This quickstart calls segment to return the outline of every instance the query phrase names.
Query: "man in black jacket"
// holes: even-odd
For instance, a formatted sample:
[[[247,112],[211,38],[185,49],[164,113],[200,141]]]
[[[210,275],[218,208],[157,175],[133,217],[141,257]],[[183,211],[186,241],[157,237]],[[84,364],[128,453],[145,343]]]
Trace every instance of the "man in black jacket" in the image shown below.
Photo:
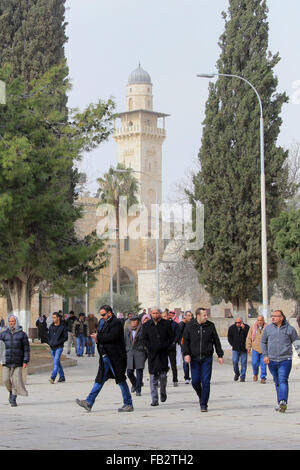
[[[234,381],[238,381],[239,377],[241,382],[245,382],[246,373],[247,367],[247,363],[248,353],[246,347],[246,340],[248,333],[249,329],[249,325],[245,324],[240,317],[235,319],[235,324],[231,325],[228,330],[228,341],[232,348],[232,358],[234,373]],[[239,369],[239,361],[241,361],[241,372]]]
[[[124,331],[122,323],[117,319],[109,305],[103,305],[99,310],[100,316],[104,321],[100,326],[97,333],[91,335],[97,344],[99,356],[99,366],[97,376],[93,387],[86,400],[82,400],[76,399],[76,403],[84,408],[88,411],[91,411],[93,405],[105,382],[110,378],[114,378],[116,383],[120,386],[123,398],[123,406],[117,410],[120,412],[130,412],[134,410],[132,402],[132,398],[126,380],[126,371],[127,359],[124,338]]]
[[[59,378],[58,382],[65,382],[65,377],[63,369],[60,361],[61,355],[63,351],[64,345],[68,338],[68,334],[65,322],[61,320],[61,315],[57,312],[53,312],[52,317],[53,323],[50,325],[48,335],[48,343],[51,349],[51,353],[53,360],[53,368],[51,376],[48,381],[52,384],[54,384],[57,374],[59,374]]]
[[[178,382],[177,359],[177,352],[176,348],[180,338],[180,333],[179,324],[174,321],[172,316],[176,313],[172,311],[167,312],[165,311],[161,314],[161,318],[168,320],[171,324],[172,329],[173,333],[173,341],[168,351],[168,356],[170,363],[172,372],[173,380],[173,386],[176,387],[178,386]]]
[[[77,319],[77,318],[75,315],[74,311],[70,311],[69,314],[69,316],[66,321],[66,325],[68,333],[67,351],[67,355],[71,353],[71,347],[74,341],[73,331],[73,327],[74,323]]]
[[[142,332],[144,344],[147,350],[148,358],[148,364],[150,376],[150,384],[152,399],[151,406],[158,406],[158,380],[160,383],[160,397],[162,402],[165,402],[167,398],[166,388],[167,384],[168,360],[168,350],[173,342],[174,337],[170,321],[161,318],[161,312],[159,308],[153,307],[151,313],[152,319],[143,324]]]
[[[214,347],[218,357],[218,362],[222,365],[224,353],[214,324],[208,320],[206,308],[198,308],[195,313],[196,315],[196,320],[192,320],[186,325],[183,336],[183,342],[184,360],[191,365],[192,385],[199,398],[201,412],[206,412],[210,393],[210,384],[212,369]]]
[[[182,321],[179,324],[179,344],[180,344],[183,363],[183,367],[185,384],[190,384],[191,379],[190,376],[190,367],[188,363],[184,361],[183,342],[183,336],[186,325],[192,320],[193,320],[193,313],[190,311],[186,311],[183,315]]]

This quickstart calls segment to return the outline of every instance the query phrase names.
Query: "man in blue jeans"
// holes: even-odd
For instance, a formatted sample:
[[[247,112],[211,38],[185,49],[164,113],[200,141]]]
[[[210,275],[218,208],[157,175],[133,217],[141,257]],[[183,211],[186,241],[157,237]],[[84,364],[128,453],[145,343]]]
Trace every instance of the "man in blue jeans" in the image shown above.
[[[60,360],[62,352],[63,352],[64,344],[68,339],[68,333],[67,328],[65,322],[62,322],[60,316],[58,312],[53,312],[52,317],[53,323],[50,325],[48,335],[48,343],[51,349],[51,353],[53,360],[53,368],[51,376],[49,380],[50,384],[54,384],[57,374],[60,376],[58,382],[65,382],[65,377],[63,369]]]
[[[201,412],[207,412],[208,408],[208,403],[210,392],[210,383],[212,371],[213,357],[214,347],[218,356],[219,365],[223,363],[223,357],[224,353],[214,324],[208,320],[207,312],[205,308],[198,308],[195,313],[196,315],[196,320],[191,320],[186,326],[183,335],[183,344],[184,360],[191,365],[192,385],[199,398],[200,408]]]
[[[134,410],[131,396],[125,375],[127,363],[127,358],[124,339],[124,330],[121,321],[117,319],[109,305],[103,305],[99,311],[102,322],[101,321],[97,333],[91,335],[97,344],[99,355],[99,366],[97,376],[93,388],[85,400],[76,399],[76,403],[88,411],[91,411],[95,401],[105,382],[110,378],[114,378],[116,383],[120,386],[123,399],[123,406],[117,410],[120,412],[130,412]]]
[[[248,353],[246,347],[246,340],[249,329],[249,325],[245,324],[240,317],[237,317],[234,324],[229,327],[227,335],[229,344],[232,346],[232,358],[234,373],[234,381],[238,381],[239,377],[241,382],[245,382],[246,373],[247,367],[247,363]],[[241,361],[241,370],[239,370],[239,361]]]
[[[261,348],[265,364],[268,364],[269,369],[273,377],[276,389],[277,403],[275,410],[284,413],[287,407],[289,387],[288,386],[288,380],[292,365],[292,359],[293,351],[292,346],[294,345],[299,355],[299,338],[295,328],[288,323],[285,316],[281,310],[272,311],[272,323],[265,328],[261,341]]]

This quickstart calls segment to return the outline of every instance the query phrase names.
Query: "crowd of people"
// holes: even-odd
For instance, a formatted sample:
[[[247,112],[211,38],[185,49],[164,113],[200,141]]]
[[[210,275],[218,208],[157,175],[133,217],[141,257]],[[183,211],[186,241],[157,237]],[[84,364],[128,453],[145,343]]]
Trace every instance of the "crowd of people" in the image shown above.
[[[147,361],[150,378],[151,406],[157,406],[167,400],[167,384],[168,372],[171,368],[173,386],[178,387],[178,368],[177,353],[179,348],[183,361],[184,384],[191,384],[197,395],[201,412],[207,412],[210,391],[214,352],[216,352],[219,364],[223,364],[224,352],[214,323],[208,319],[208,314],[206,308],[198,308],[193,316],[192,311],[181,312],[180,317],[174,312],[167,309],[163,312],[155,306],[147,313],[145,309],[139,314],[129,313],[126,320],[123,314],[115,315],[110,305],[102,305],[99,310],[99,321],[94,314],[80,313],[78,317],[72,311],[64,317],[61,312],[54,312],[50,320],[44,315],[40,315],[36,323],[40,340],[49,344],[53,361],[53,367],[49,382],[54,384],[58,376],[58,382],[65,382],[66,378],[61,363],[61,356],[66,342],[69,355],[73,343],[78,357],[83,357],[85,347],[87,356],[95,356],[96,345],[99,356],[99,365],[97,374],[90,392],[85,399],[76,399],[77,404],[90,412],[100,391],[107,380],[113,378],[120,388],[124,405],[117,410],[121,413],[134,411],[132,395],[141,396],[144,385],[144,370]],[[276,392],[276,410],[283,412],[287,409],[288,395],[288,380],[292,365],[293,345],[300,356],[300,340],[294,327],[289,323],[281,310],[272,311],[272,323],[267,325],[263,316],[258,316],[251,328],[239,316],[229,328],[227,338],[232,349],[233,381],[245,382],[248,358],[248,354],[252,353],[253,381],[258,381],[259,371],[261,385],[267,382],[267,366],[273,378]],[[27,367],[30,359],[30,349],[28,337],[19,324],[16,316],[11,315],[8,320],[8,326],[0,329],[0,345],[4,345],[0,358],[3,365],[3,382],[9,392],[9,402],[13,407],[17,405],[16,401],[17,395],[27,396],[28,393],[23,382],[22,369]],[[127,377],[131,385],[131,390],[127,382]]]

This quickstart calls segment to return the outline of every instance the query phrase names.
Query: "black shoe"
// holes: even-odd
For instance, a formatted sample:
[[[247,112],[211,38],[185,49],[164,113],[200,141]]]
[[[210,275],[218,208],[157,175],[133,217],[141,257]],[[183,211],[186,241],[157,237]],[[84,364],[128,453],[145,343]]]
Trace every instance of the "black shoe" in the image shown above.
[[[85,409],[86,409],[86,411],[90,412],[92,407],[89,404],[86,400],[82,400],[76,399],[76,402],[77,404]]]
[[[201,407],[201,412],[207,412],[208,411],[207,407]]]
[[[134,409],[133,405],[123,405],[122,407],[118,409],[118,412],[130,412],[134,411]]]
[[[136,385],[132,385],[131,389],[131,393],[134,393],[136,390]]]
[[[173,382],[173,386],[176,387],[178,387],[178,382]]]
[[[236,374],[234,377],[234,381],[238,381],[239,378],[239,374]]]
[[[165,393],[161,393],[160,399],[161,397],[161,402],[165,402],[167,399],[167,394]]]
[[[17,405],[16,401],[17,395],[13,395],[12,393],[11,398],[10,402],[11,406],[12,407],[16,407]]]
[[[136,392],[136,396],[141,396],[141,392]]]
[[[159,403],[157,402],[152,402],[151,405],[151,406],[155,407],[153,406],[159,406]]]
[[[245,377],[241,377],[240,380],[240,382],[245,382]]]
[[[66,381],[65,377],[60,377],[58,380],[58,382],[65,382]]]

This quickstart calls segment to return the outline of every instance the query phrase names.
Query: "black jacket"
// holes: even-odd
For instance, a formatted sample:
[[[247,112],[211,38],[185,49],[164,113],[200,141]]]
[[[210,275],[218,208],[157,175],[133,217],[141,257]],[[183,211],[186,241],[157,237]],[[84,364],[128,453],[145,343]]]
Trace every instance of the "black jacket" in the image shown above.
[[[233,350],[240,352],[245,352],[247,351],[246,346],[246,340],[249,329],[249,325],[245,324],[245,328],[239,328],[234,324],[229,327],[228,332],[228,341],[230,345],[231,345]]]
[[[125,371],[126,373],[127,358],[125,346],[123,325],[120,320],[113,315],[111,318],[104,322],[103,326],[97,334],[97,348],[100,356],[98,373],[95,381],[100,384],[103,380],[104,370],[103,355],[106,354],[110,360],[115,376],[110,371],[109,378],[114,378],[117,384],[124,382],[126,379]]]
[[[179,324],[173,320],[168,320],[170,321],[173,333],[173,342],[170,347],[169,350],[174,349],[176,349],[176,346],[180,339],[180,333]]]
[[[200,360],[213,355],[214,347],[219,358],[223,357],[224,353],[221,346],[220,340],[215,327],[214,323],[208,320],[204,323],[200,324],[194,319],[187,323],[183,335],[183,344],[182,348],[184,356],[189,355],[193,359]]]
[[[174,340],[174,335],[170,321],[162,319],[160,319],[157,324],[152,320],[150,320],[143,325],[142,329],[143,341],[148,353],[148,365],[150,374],[158,374],[164,371],[168,371],[168,351]]]
[[[73,328],[73,324],[77,319],[78,318],[74,315],[73,317],[69,316],[66,321],[66,325],[67,329],[68,332],[72,332]]]
[[[5,365],[8,367],[19,367],[23,366],[23,363],[28,363],[30,359],[30,347],[28,337],[26,333],[22,330],[22,326],[17,328],[13,334],[8,327],[0,333],[0,340],[4,341],[5,347]]]
[[[83,328],[82,327],[83,336],[87,337],[88,335],[88,326],[86,320],[83,322],[79,321],[81,320],[76,320],[78,321],[74,322],[73,326],[75,334],[75,337],[79,337],[80,333],[81,325]]]
[[[68,337],[67,329],[65,323],[66,322],[61,322],[59,326],[56,326],[52,323],[49,328],[48,337],[48,343],[50,347],[54,350],[64,346],[65,341],[67,341]]]

